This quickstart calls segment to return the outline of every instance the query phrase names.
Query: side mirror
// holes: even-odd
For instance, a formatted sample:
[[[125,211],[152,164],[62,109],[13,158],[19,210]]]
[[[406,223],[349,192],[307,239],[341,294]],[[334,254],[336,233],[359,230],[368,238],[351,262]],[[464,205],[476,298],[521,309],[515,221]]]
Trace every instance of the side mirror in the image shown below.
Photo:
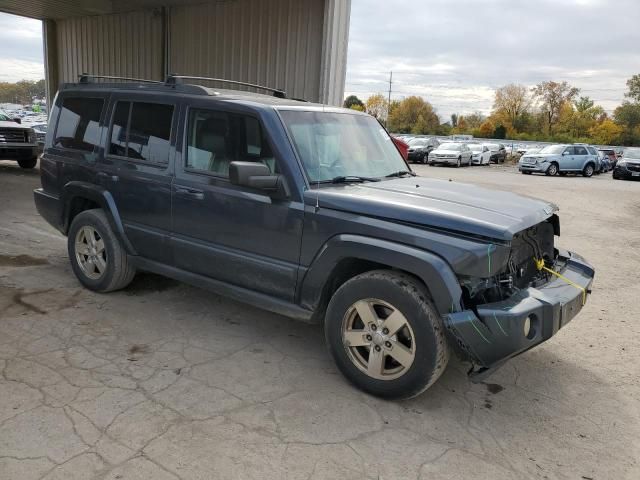
[[[21,119],[20,117],[16,117],[12,119],[15,123],[21,124]]]
[[[282,181],[283,179],[281,175],[273,175],[268,167],[262,163],[254,162],[247,162],[235,161],[230,163],[229,170],[229,177],[231,184],[241,186],[273,192],[278,192],[283,188]]]

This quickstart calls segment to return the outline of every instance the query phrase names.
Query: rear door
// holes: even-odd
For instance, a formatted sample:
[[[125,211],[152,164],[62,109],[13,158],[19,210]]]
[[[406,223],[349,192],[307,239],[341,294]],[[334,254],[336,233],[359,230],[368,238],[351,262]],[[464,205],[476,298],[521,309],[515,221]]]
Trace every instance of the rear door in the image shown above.
[[[248,161],[264,163],[274,173],[282,173],[279,160],[260,119],[256,114],[240,105],[212,105],[212,101],[195,101],[186,110],[184,132],[176,159],[176,175],[172,192],[173,224],[172,242],[176,266],[185,270],[290,301],[294,299],[303,223],[303,208],[301,203],[286,199],[272,198],[263,191],[232,185],[228,178],[229,166],[232,161]]]
[[[112,95],[106,139],[99,174],[99,181],[111,191],[123,223],[126,235],[138,254],[144,257],[164,263],[171,263],[169,240],[171,221],[171,205],[172,161],[174,156],[178,114],[178,106],[164,97],[131,95],[117,93]]]
[[[572,165],[573,165],[572,169],[578,171],[583,170],[586,164],[590,158],[588,150],[585,146],[578,145],[573,147],[574,149],[574,153]]]

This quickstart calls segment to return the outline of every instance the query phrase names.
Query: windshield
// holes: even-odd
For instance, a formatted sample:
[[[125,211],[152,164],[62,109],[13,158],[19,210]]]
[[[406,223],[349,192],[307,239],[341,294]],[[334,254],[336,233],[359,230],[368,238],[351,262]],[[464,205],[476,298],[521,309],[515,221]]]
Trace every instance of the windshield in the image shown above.
[[[548,154],[560,154],[564,151],[566,147],[562,145],[552,145],[542,148],[539,152],[539,153]]]
[[[338,176],[380,178],[396,172],[408,170],[407,166],[388,134],[373,117],[350,114],[323,112],[297,111],[281,111],[281,116],[293,140],[296,149],[311,182],[330,181]]]
[[[407,143],[411,146],[425,146],[428,144],[428,140],[420,139],[412,139]]]
[[[469,147],[472,152],[481,152],[483,148],[481,144],[468,144]]]
[[[623,158],[626,159],[640,159],[640,148],[633,148],[631,149],[626,149],[623,154]]]
[[[440,144],[439,150],[448,150],[457,151],[461,150],[462,146],[462,144],[458,143],[445,143],[441,145]]]

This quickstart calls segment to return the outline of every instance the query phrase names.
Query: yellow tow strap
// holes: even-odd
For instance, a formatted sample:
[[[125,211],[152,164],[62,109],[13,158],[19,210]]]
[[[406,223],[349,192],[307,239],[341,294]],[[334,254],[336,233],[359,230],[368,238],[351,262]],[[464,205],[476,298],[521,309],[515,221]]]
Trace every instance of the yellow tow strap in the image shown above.
[[[546,267],[544,259],[537,260],[539,259],[534,258],[534,263],[535,261],[536,266],[539,271],[543,270],[561,279],[570,285],[576,288],[582,292],[582,305],[584,306],[586,302],[587,292],[585,288],[579,285],[557,272],[547,267]]]

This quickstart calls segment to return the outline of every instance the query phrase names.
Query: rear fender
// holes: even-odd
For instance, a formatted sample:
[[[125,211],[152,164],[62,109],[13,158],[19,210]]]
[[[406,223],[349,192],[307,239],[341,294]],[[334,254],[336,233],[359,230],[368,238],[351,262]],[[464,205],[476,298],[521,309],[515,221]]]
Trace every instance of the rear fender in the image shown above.
[[[70,226],[71,207],[75,199],[80,198],[89,200],[99,205],[104,211],[112,229],[121,242],[128,254],[133,255],[137,254],[125,234],[123,224],[113,197],[110,192],[98,185],[79,181],[70,181],[63,188],[61,198],[63,206],[62,230],[64,234],[67,234]]]
[[[322,247],[304,276],[299,293],[299,303],[304,308],[315,310],[319,307],[323,290],[326,283],[332,276],[334,270],[341,261],[347,259],[364,260],[381,264],[413,274],[424,282],[430,292],[436,307],[441,315],[461,311],[461,287],[451,267],[440,257],[429,252],[408,246],[379,239],[347,234],[335,236]]]

